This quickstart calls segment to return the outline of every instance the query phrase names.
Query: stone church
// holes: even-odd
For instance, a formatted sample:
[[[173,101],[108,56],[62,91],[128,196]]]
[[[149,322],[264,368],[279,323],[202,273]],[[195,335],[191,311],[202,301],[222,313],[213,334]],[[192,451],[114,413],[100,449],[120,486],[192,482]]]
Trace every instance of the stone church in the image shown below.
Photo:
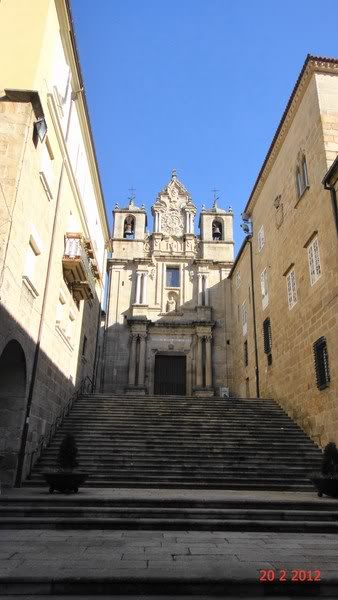
[[[170,182],[158,195],[152,208],[153,233],[147,234],[147,216],[144,206],[137,208],[132,197],[127,208],[115,207],[112,243],[112,256],[108,261],[109,282],[103,387],[102,391],[120,394],[211,396],[220,393],[220,388],[229,388],[227,347],[229,343],[227,316],[229,312],[228,275],[234,261],[233,214],[231,209],[225,210],[218,207],[216,198],[211,209],[203,207],[199,219],[200,236],[195,234],[196,208],[189,193],[173,171]]]

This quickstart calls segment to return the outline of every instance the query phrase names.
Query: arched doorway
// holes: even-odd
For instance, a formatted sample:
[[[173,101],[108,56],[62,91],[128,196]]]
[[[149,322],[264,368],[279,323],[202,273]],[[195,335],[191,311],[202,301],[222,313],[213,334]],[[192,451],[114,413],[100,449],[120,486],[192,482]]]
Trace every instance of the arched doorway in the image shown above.
[[[0,483],[5,486],[10,486],[14,485],[15,476],[21,441],[22,430],[24,422],[26,399],[26,364],[25,355],[21,346],[16,340],[11,340],[4,349],[0,357],[0,438],[1,442],[0,451]]]

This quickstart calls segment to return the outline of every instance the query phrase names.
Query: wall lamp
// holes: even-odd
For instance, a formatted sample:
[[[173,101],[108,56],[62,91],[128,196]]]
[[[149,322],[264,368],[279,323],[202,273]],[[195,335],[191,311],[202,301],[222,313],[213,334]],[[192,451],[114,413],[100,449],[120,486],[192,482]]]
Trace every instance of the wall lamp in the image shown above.
[[[36,133],[39,138],[40,141],[43,142],[47,133],[47,125],[46,121],[44,117],[40,117],[34,124],[34,128]]]

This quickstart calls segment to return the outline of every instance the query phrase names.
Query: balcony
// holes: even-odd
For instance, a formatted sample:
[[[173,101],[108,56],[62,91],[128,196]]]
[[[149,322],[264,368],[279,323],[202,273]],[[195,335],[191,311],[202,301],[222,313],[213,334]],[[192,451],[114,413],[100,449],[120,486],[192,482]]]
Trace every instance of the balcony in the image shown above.
[[[95,276],[91,260],[87,253],[85,243],[81,234],[77,233],[67,233],[65,237],[65,247],[62,261],[64,278],[73,296],[76,301],[93,299],[95,295]]]

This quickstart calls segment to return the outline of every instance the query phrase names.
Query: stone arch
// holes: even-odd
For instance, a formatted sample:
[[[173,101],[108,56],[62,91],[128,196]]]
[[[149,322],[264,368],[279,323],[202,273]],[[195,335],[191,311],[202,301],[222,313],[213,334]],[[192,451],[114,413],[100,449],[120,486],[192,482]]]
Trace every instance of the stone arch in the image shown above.
[[[13,486],[17,467],[18,455],[20,449],[22,430],[25,416],[26,398],[26,390],[27,372],[25,355],[21,345],[17,340],[11,339],[5,347],[0,357],[0,438],[1,442],[0,451],[0,481],[2,485],[9,486]]]

